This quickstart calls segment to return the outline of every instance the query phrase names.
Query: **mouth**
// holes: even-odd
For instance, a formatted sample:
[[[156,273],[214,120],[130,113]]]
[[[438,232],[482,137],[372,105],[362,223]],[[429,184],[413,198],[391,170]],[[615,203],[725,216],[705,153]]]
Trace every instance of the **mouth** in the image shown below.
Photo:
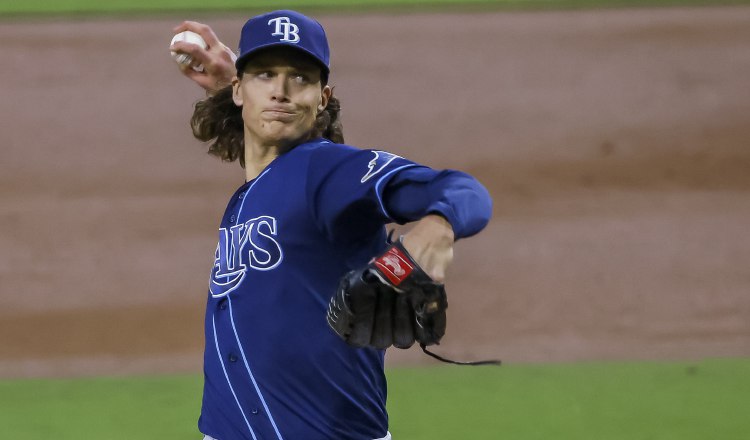
[[[288,109],[282,108],[267,108],[262,111],[262,115],[266,118],[273,120],[286,121],[292,120],[296,117],[296,113]]]

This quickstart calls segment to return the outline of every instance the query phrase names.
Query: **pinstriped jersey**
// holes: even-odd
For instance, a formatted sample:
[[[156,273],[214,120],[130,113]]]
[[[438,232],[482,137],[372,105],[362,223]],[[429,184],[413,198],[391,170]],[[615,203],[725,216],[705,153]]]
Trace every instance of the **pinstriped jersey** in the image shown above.
[[[431,212],[443,214],[454,226],[458,237],[474,234],[489,220],[490,201],[485,189],[469,176],[457,172],[445,174],[383,151],[362,150],[316,138],[277,157],[257,177],[241,186],[231,197],[219,227],[218,242],[210,275],[205,318],[204,391],[199,427],[202,432],[220,440],[261,439],[313,440],[334,439],[369,440],[386,436],[388,424],[383,351],[367,348],[355,349],[345,344],[328,326],[324,314],[340,279],[347,271],[362,266],[386,247],[385,223],[411,221]]]

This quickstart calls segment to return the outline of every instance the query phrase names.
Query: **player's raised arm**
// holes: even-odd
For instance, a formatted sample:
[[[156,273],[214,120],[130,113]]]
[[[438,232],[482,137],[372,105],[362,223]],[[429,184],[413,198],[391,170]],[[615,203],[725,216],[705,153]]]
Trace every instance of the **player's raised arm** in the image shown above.
[[[203,48],[199,45],[181,41],[176,42],[169,48],[172,52],[189,55],[191,62],[184,64],[177,63],[181,72],[196,83],[210,95],[231,84],[231,80],[236,74],[234,63],[237,57],[232,50],[220,41],[211,27],[205,24],[192,21],[185,21],[173,29],[175,34],[186,31],[193,32],[199,35],[204,41],[207,47]],[[202,66],[202,69],[194,69],[195,66]]]

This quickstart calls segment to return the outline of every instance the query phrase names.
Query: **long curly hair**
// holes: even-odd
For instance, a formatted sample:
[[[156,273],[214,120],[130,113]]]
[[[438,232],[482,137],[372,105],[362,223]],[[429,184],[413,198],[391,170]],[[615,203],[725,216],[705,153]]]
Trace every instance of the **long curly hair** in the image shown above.
[[[239,160],[241,167],[245,167],[244,148],[244,126],[241,107],[237,106],[232,99],[232,85],[220,90],[214,95],[201,100],[195,104],[190,123],[194,137],[201,141],[210,143],[208,153],[228,162]],[[326,108],[317,115],[311,138],[324,137],[335,143],[344,143],[343,128],[340,118],[340,102],[335,96],[331,95]]]

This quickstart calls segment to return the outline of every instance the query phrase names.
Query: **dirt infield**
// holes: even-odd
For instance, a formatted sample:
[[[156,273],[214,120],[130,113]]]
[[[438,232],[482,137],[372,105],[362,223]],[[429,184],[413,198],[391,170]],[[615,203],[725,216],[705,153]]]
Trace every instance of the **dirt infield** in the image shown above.
[[[495,203],[493,222],[481,236],[459,242],[449,277],[449,332],[438,352],[459,358],[502,357],[507,363],[615,359],[687,359],[750,354],[750,7],[717,8],[432,15],[321,16],[333,48],[333,82],[342,101],[347,141],[358,146],[384,148],[436,167],[461,168],[474,174],[491,190]],[[0,73],[3,145],[0,220],[0,377],[198,371],[201,363],[203,306],[218,221],[228,196],[243,181],[239,167],[212,160],[191,137],[186,124],[199,91],[179,76],[167,53],[171,27],[183,18],[149,20],[0,23],[6,67]],[[212,24],[225,41],[234,43],[245,17],[197,17]],[[388,352],[390,364],[429,362],[418,350]]]

